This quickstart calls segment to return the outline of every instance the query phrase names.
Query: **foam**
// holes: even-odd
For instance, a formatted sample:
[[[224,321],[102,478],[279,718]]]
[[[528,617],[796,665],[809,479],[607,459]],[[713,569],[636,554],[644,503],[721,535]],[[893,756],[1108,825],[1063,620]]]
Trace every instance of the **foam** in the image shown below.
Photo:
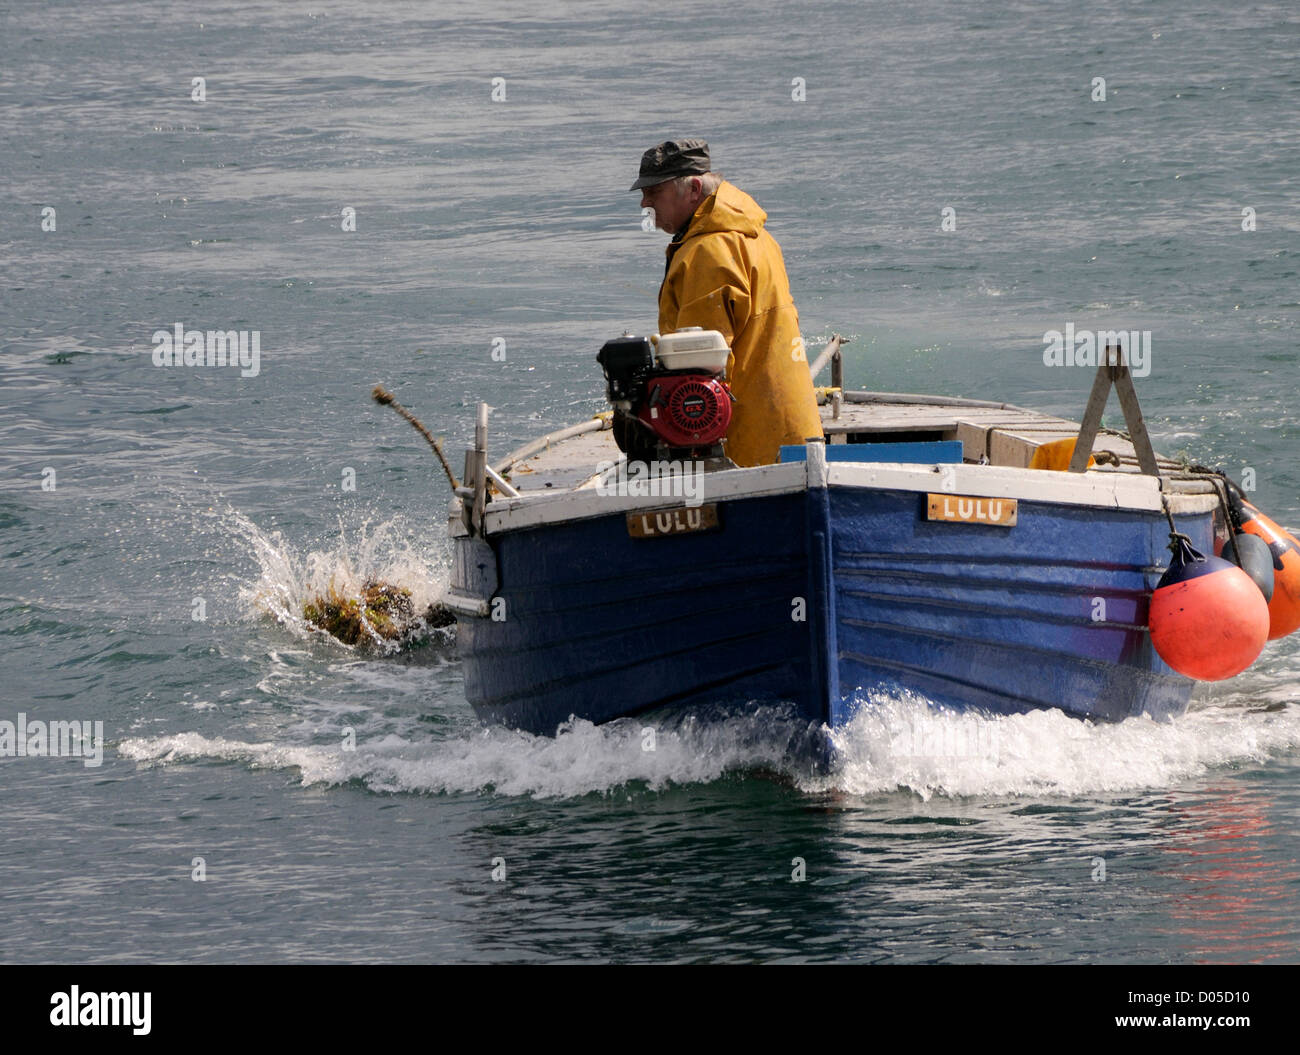
[[[256,743],[191,733],[125,740],[117,748],[121,757],[152,765],[215,759],[261,768],[298,770],[303,785],[359,783],[375,793],[481,793],[542,798],[659,791],[674,785],[706,784],[734,775],[774,774],[805,793],[862,796],[904,793],[920,797],[1089,796],[1176,785],[1220,769],[1279,758],[1300,748],[1300,713],[1293,707],[1270,712],[1214,703],[1169,723],[1134,718],[1118,724],[1091,724],[1052,710],[1001,718],[940,711],[915,696],[879,696],[869,699],[849,725],[831,735],[837,753],[829,771],[814,773],[810,755],[801,747],[808,728],[770,709],[711,722],[684,719],[671,724],[632,720],[597,726],[583,720],[568,722],[554,738],[497,728],[478,728],[444,739],[421,740],[378,730],[347,752],[339,744]],[[645,750],[646,729],[654,729],[654,750]]]
[[[827,785],[849,794],[866,795],[903,789],[927,800],[933,796],[1083,796],[1168,786],[1199,777],[1215,769],[1285,755],[1300,746],[1300,712],[1293,708],[1267,712],[1236,705],[1210,704],[1169,722],[1136,717],[1119,723],[1095,723],[1076,719],[1056,710],[997,717],[932,709],[924,700],[905,696],[871,698],[847,726],[831,735],[839,758]]]

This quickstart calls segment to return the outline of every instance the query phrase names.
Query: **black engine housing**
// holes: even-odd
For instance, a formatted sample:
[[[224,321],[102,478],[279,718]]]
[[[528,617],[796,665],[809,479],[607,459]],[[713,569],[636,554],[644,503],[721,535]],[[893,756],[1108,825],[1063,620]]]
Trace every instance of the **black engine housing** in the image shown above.
[[[634,404],[639,401],[646,380],[655,368],[654,354],[650,341],[643,337],[626,336],[605,342],[596,358],[602,367],[607,383],[607,396],[610,402],[627,401]]]

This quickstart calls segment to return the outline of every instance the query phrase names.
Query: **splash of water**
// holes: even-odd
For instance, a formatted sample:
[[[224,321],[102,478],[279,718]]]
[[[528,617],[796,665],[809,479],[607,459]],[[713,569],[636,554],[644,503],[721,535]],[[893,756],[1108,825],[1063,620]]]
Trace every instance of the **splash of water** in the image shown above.
[[[440,599],[447,584],[446,562],[430,563],[430,551],[418,548],[405,524],[397,517],[372,526],[367,522],[350,534],[341,520],[337,539],[331,547],[301,552],[278,531],[264,532],[250,519],[237,511],[228,511],[224,518],[244,540],[260,565],[257,582],[239,587],[240,602],[253,614],[271,617],[301,638],[323,637],[346,649],[354,648],[335,640],[303,618],[304,606],[331,593],[347,598],[360,598],[367,583],[378,581],[409,590],[414,611],[422,612]],[[389,653],[398,651],[416,637],[428,636],[429,628],[416,619],[411,634],[399,641],[386,641],[376,636],[367,647]]]
[[[117,745],[120,756],[147,764],[165,764],[213,758],[241,762],[255,768],[298,769],[303,785],[359,782],[375,792],[471,793],[484,791],[543,798],[606,794],[637,788],[659,791],[670,785],[709,783],[735,772],[758,768],[783,774],[809,768],[798,760],[799,723],[786,723],[765,708],[751,714],[708,723],[686,718],[674,724],[647,726],[637,719],[599,726],[574,718],[550,738],[497,727],[481,729],[468,735],[420,744],[392,734],[361,742],[347,750],[341,740],[329,745],[295,746],[208,738],[194,733],[127,740]]]
[[[1285,707],[1268,712],[1214,703],[1169,723],[1134,718],[1118,724],[1091,724],[1052,710],[998,717],[938,710],[920,698],[878,695],[863,706],[850,724],[831,734],[836,754],[829,771],[815,772],[805,749],[807,728],[768,709],[711,722],[690,719],[654,726],[653,749],[647,749],[646,726],[640,719],[599,726],[572,720],[552,738],[495,728],[425,742],[379,731],[350,751],[337,746],[245,742],[186,734],[123,741],[118,753],[148,765],[216,758],[262,768],[297,769],[304,785],[358,782],[375,792],[502,794],[552,798],[708,783],[736,775],[774,775],[806,793],[860,796],[905,793],[920,797],[1075,797],[1172,786],[1222,768],[1277,759],[1300,748],[1300,709]]]
[[[860,708],[850,723],[832,734],[838,764],[825,785],[849,794],[866,795],[905,790],[927,801],[934,796],[1079,796],[1175,785],[1215,769],[1282,756],[1300,747],[1300,709],[1284,707],[1267,712],[1236,705],[1215,704],[1195,709],[1170,722],[1134,717],[1118,723],[1095,723],[1074,718],[1056,709],[1011,716],[994,716],[937,708],[916,697],[875,695]]]

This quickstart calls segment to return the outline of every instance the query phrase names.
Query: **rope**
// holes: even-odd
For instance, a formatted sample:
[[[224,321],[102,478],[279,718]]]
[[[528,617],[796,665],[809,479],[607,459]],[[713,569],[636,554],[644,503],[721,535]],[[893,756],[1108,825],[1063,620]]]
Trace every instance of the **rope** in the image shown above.
[[[1240,553],[1235,541],[1235,534],[1239,527],[1228,497],[1228,479],[1225,473],[1219,472],[1214,479],[1215,489],[1223,514],[1228,537],[1224,548],[1231,546],[1234,562],[1244,570]]]
[[[439,439],[435,438],[423,424],[408,410],[397,401],[392,394],[380,385],[376,385],[372,390],[372,398],[381,405],[389,406],[420,432],[433,449],[454,491],[460,486],[445,456]]]
[[[1235,534],[1241,530],[1241,523],[1235,506],[1229,496],[1229,488],[1242,500],[1245,496],[1244,491],[1222,469],[1214,469],[1198,464],[1186,466],[1186,473],[1191,476],[1208,477],[1218,499],[1228,533],[1228,539],[1225,545],[1225,550],[1231,545],[1232,558],[1236,565],[1244,570],[1239,550],[1235,542]],[[1173,522],[1169,511],[1167,498],[1162,495],[1172,532]]]
[[[1191,546],[1191,540],[1189,536],[1177,530],[1171,510],[1168,495],[1161,494],[1162,507],[1167,519],[1170,530],[1170,540],[1168,547],[1173,553],[1178,553],[1182,545],[1186,545],[1190,550]]]

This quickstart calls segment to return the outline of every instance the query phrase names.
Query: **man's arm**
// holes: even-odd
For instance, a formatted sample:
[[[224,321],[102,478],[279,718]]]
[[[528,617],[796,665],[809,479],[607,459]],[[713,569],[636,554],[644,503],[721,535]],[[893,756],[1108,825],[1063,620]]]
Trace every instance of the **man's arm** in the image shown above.
[[[719,330],[730,345],[748,323],[751,311],[748,269],[739,245],[734,244],[741,236],[729,235],[707,235],[677,254],[670,267],[660,299],[659,332],[668,333],[690,326]]]

